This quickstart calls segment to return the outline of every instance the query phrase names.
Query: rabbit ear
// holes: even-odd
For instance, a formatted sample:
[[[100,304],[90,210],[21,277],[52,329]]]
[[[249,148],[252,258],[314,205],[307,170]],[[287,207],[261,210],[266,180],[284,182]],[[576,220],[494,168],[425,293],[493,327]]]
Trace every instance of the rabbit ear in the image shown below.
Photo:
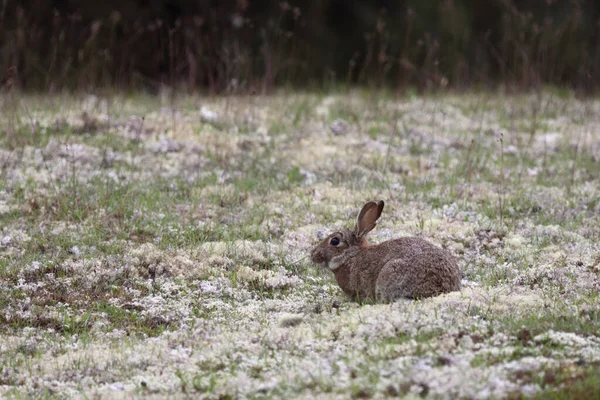
[[[381,215],[385,204],[383,200],[379,200],[377,204],[377,218],[378,220]]]
[[[355,228],[355,232],[358,237],[362,237],[368,233],[376,226],[376,222],[379,218],[383,210],[384,204],[383,200],[377,203],[373,202],[369,202],[364,205],[357,218],[357,223]]]

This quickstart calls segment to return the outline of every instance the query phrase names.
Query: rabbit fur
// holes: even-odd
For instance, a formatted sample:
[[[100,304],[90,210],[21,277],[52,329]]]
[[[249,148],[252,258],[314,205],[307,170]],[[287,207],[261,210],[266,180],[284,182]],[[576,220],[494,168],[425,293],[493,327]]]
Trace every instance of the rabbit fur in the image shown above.
[[[358,215],[355,229],[343,229],[330,235],[311,251],[311,261],[332,271],[338,284],[346,294],[357,300],[367,300],[385,302],[401,298],[416,299],[434,296],[444,293],[460,290],[460,281],[461,275],[455,258],[446,251],[421,238],[407,237],[386,241],[377,245],[369,245],[365,236],[375,227],[384,207],[384,201],[366,203]]]

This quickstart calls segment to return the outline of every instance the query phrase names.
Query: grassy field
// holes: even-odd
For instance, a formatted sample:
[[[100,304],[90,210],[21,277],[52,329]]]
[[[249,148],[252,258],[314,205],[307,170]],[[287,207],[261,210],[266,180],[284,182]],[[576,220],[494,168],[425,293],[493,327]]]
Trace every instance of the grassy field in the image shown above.
[[[568,93],[547,91],[538,95],[509,97],[487,93],[393,99],[382,93],[356,92],[327,95],[305,94],[224,98],[118,96],[0,96],[0,396],[8,398],[362,398],[412,397],[451,398],[599,398],[600,376],[600,100],[578,100]],[[350,225],[365,200],[386,200],[384,215],[371,236],[373,242],[411,235],[424,237],[459,256],[464,290],[430,299],[381,305],[352,303],[343,297],[331,274],[310,264],[307,253],[317,241],[335,227]]]

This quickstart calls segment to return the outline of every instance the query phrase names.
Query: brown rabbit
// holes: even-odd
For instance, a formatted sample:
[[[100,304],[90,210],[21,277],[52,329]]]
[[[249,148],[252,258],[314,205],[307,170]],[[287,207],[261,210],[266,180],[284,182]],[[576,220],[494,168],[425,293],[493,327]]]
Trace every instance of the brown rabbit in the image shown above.
[[[433,296],[452,291],[460,290],[460,272],[456,261],[451,254],[421,238],[401,238],[384,242],[377,245],[369,245],[365,236],[375,227],[384,207],[384,201],[366,203],[358,215],[355,230],[343,229],[330,235],[312,251],[311,258],[313,262],[327,268],[333,272],[337,282],[344,292],[355,299],[383,301],[392,301],[399,298],[421,298]]]

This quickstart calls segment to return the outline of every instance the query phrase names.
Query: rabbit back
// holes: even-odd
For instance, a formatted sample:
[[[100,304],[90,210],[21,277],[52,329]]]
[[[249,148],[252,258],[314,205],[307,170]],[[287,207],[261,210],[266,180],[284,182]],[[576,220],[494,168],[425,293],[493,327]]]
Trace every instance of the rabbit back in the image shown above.
[[[460,289],[460,272],[456,261],[453,256],[442,249],[420,238],[401,238],[388,242],[394,256],[384,264],[378,275],[376,286],[376,294],[378,298],[388,301],[399,298],[421,298],[434,296]]]
[[[370,298],[382,301],[392,301],[399,298],[409,298],[414,299],[434,296],[460,289],[460,272],[454,257],[442,249],[420,238],[402,238],[380,243],[382,244],[367,247],[352,260],[348,273],[348,281],[351,291],[356,297]]]

